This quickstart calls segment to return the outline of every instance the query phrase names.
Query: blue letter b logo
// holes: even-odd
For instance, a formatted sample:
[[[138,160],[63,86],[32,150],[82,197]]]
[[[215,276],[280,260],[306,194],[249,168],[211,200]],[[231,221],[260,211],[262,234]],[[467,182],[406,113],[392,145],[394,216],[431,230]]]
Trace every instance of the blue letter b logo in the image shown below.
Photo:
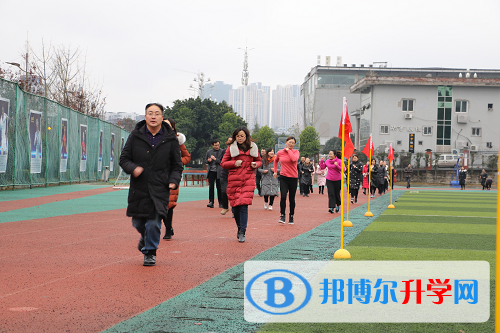
[[[292,283],[289,279],[282,277],[275,277],[264,281],[267,285],[267,299],[264,303],[272,307],[277,308],[281,308],[286,307],[294,303],[294,295],[290,292],[292,288]],[[280,294],[284,296],[285,299],[283,303],[277,304],[275,300],[275,294]],[[276,289],[276,284],[279,280],[283,285],[281,289]]]

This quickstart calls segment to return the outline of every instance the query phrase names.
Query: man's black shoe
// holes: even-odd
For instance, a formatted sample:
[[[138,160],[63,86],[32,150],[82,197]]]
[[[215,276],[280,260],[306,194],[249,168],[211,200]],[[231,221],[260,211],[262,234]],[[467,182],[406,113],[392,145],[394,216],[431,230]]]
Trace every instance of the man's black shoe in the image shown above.
[[[208,202],[210,203],[206,206],[209,208],[214,208],[214,206],[213,202]]]
[[[143,267],[144,266],[154,266],[156,263],[156,255],[148,254],[147,253],[144,257]]]
[[[172,239],[171,238],[171,235],[169,234],[165,234],[163,238],[163,239],[168,240]]]
[[[289,220],[288,224],[292,224],[293,225],[294,224],[294,220],[293,215],[290,214],[289,216]]]
[[[138,244],[138,249],[141,253],[142,252],[142,248],[145,246],[145,242],[143,237],[141,235],[141,238]]]

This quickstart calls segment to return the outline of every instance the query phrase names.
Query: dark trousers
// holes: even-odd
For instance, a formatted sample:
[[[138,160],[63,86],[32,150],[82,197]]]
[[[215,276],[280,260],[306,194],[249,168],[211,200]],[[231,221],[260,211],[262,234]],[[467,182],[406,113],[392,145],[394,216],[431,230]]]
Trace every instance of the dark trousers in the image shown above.
[[[302,193],[305,195],[308,195],[310,192],[311,186],[306,184],[301,184],[302,189]]]
[[[328,193],[329,204],[329,208],[334,208],[341,205],[340,191],[341,189],[341,180],[336,181],[328,180],[327,178],[326,182]]]
[[[318,186],[319,192],[320,194],[324,194],[324,186]]]
[[[217,172],[210,171],[208,175],[209,183],[209,202],[214,203],[214,185],[216,185],[217,189],[217,193],[219,204],[223,204],[221,202],[221,190],[220,179],[217,179]]]
[[[234,216],[236,224],[240,231],[244,233],[246,232],[247,225],[248,219],[248,205],[244,205],[240,206],[232,207],[232,212]]]
[[[303,194],[303,189],[301,181],[302,176],[303,175],[299,174],[298,179],[300,194]]]
[[[173,209],[176,207],[173,207],[168,209],[167,215],[166,219],[163,220],[166,230],[166,235],[173,235],[172,221],[173,217]]]
[[[274,202],[275,196],[272,196],[264,195],[264,202],[267,203],[269,202],[269,205],[272,206]]]
[[[285,215],[286,207],[287,194],[289,194],[290,211],[290,215],[294,215],[295,203],[295,198],[297,187],[297,178],[292,178],[281,175],[280,178],[280,192],[281,196],[280,201],[280,211],[281,215]]]
[[[359,189],[350,188],[350,190],[351,198],[356,199],[358,198],[358,195]]]
[[[410,183],[411,177],[406,177],[407,181],[407,185],[406,188],[410,188]]]
[[[256,174],[255,178],[256,186],[257,190],[259,195],[261,195],[261,181],[262,175],[261,173],[257,171]]]
[[[228,209],[228,200],[227,191],[228,179],[223,177],[220,178],[221,192],[221,196],[219,200],[219,201],[223,207],[223,209]]]
[[[370,187],[370,191],[371,195],[375,195],[377,187],[372,185]]]

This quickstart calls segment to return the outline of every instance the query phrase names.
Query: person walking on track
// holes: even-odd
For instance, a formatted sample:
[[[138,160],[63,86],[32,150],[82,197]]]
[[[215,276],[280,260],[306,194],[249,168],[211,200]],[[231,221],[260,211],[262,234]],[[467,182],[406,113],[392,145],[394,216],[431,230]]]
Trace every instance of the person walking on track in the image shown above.
[[[163,239],[169,240],[174,235],[173,226],[172,228],[173,211],[176,206],[179,194],[179,188],[170,190],[169,205],[167,214],[167,218],[163,220],[166,230]],[[164,121],[173,129],[175,133],[180,146],[182,163],[184,165],[188,164],[191,160],[191,156],[184,144],[186,142],[186,138],[184,134],[177,132],[176,125],[174,119],[170,118],[166,118]]]
[[[248,220],[248,206],[252,204],[255,188],[255,169],[259,168],[262,164],[257,145],[251,141],[250,133],[246,127],[239,127],[232,133],[233,142],[227,149],[222,159],[221,164],[222,168],[229,169],[227,193],[238,230],[237,236],[240,243],[245,242],[245,238]]]
[[[297,162],[299,159],[299,151],[293,149],[297,140],[293,136],[289,136],[286,141],[285,148],[277,153],[274,162],[274,177],[277,178],[278,162],[281,166],[280,175],[280,196],[281,194],[280,203],[280,216],[279,223],[286,224],[285,216],[287,195],[289,196],[290,211],[289,216],[289,224],[294,224],[295,198],[297,187],[298,172],[297,167]]]
[[[269,210],[273,210],[273,205],[275,197],[278,196],[279,187],[278,180],[273,176],[274,172],[274,161],[275,157],[274,152],[272,148],[268,148],[263,155],[262,166],[258,170],[261,175],[262,183],[262,194],[264,197],[264,209]]]
[[[120,157],[120,165],[127,174],[131,174],[128,198],[127,216],[132,217],[132,224],[141,235],[138,248],[144,255],[143,266],[154,266],[156,262],[156,254],[161,236],[161,220],[167,218],[170,191],[178,188],[182,175],[183,168],[179,142],[173,129],[163,122],[163,105],[156,103],[146,104],[145,120],[139,122],[129,136]]]
[[[326,182],[328,193],[328,204],[330,213],[339,212],[341,204],[340,192],[341,188],[341,167],[342,163],[341,159],[337,155],[337,151],[329,151],[329,158],[325,161],[324,157],[320,161],[320,168],[323,169],[328,168],[328,172],[326,176]]]

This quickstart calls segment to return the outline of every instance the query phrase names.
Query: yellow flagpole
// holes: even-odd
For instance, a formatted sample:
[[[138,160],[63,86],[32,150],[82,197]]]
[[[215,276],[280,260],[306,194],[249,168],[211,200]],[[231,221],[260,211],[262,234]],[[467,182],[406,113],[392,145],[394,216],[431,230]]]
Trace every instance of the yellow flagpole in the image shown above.
[[[334,259],[346,259],[351,258],[351,256],[349,252],[343,248],[343,212],[344,190],[344,179],[343,175],[344,167],[344,136],[345,126],[344,119],[342,119],[342,148],[341,171],[341,245],[340,249],[335,252],[334,255]],[[342,117],[344,117],[344,112],[343,110]]]
[[[390,202],[391,202],[389,206],[387,207],[390,208],[395,208],[394,204],[393,206],[392,191],[392,185],[393,181],[392,172],[392,160],[390,163]]]
[[[349,221],[349,200],[350,180],[350,158],[348,159],[347,178],[347,193],[348,197],[347,200],[346,219],[343,223],[343,226],[346,227],[353,227],[352,222]]]
[[[369,139],[370,141],[369,152],[370,150],[369,157],[369,185],[369,189],[368,206],[368,210],[364,215],[364,216],[371,217],[373,216],[373,214],[370,210],[371,188],[371,147],[372,143],[371,142],[372,139],[371,134]]]

